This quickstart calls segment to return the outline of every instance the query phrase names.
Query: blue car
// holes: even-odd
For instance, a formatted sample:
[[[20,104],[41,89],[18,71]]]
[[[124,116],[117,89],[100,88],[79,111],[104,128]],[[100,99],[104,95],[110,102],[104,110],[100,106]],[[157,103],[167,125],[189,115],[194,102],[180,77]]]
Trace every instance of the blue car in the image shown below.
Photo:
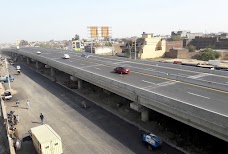
[[[143,134],[143,141],[146,145],[149,150],[152,150],[156,148],[161,147],[162,143],[162,140],[158,137],[155,135],[151,133],[147,134]]]
[[[1,77],[0,81],[6,83],[8,82],[8,76],[4,77]],[[14,78],[10,76],[9,78],[11,83],[12,82],[14,81]]]

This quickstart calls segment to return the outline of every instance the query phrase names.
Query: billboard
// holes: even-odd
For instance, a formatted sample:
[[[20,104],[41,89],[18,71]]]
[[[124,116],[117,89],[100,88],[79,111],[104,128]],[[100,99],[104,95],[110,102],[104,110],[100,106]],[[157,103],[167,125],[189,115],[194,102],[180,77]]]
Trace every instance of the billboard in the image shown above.
[[[110,37],[109,31],[109,27],[105,26],[103,27],[101,27],[101,37],[108,38]]]
[[[90,28],[89,26],[90,37],[93,38],[98,38],[98,27],[96,26],[91,26]]]

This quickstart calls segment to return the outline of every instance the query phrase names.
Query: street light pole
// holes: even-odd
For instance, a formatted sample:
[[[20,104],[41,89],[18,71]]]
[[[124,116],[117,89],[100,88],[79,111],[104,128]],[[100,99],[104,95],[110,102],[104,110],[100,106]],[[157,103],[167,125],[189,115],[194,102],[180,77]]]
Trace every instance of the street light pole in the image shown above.
[[[93,49],[92,48],[92,38],[91,41],[91,54]]]
[[[134,42],[135,40],[135,45],[134,43],[135,47],[135,60],[136,58],[136,53],[137,55],[136,51],[137,53],[136,48],[136,42],[137,38],[136,36]]]
[[[11,92],[11,87],[9,75],[8,66],[6,58],[5,58],[6,72],[7,74],[6,75],[8,78],[9,89]]]
[[[132,56],[131,55],[131,48],[133,47],[129,46],[130,48],[129,47],[130,51],[130,60]]]

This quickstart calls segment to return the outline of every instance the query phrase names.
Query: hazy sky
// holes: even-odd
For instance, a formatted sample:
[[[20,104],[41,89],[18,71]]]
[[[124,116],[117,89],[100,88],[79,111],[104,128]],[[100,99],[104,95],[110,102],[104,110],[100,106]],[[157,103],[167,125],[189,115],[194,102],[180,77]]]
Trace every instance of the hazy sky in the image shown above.
[[[148,32],[156,34],[169,34],[175,30],[189,30],[192,32],[218,32],[223,31],[228,32],[228,18],[227,16],[228,0],[146,0],[35,0],[0,0],[0,43],[9,42],[15,42],[16,39],[24,39],[30,41],[44,41],[52,39],[56,40],[71,39],[75,34],[79,34],[82,38],[88,38],[87,26],[108,26],[112,27],[112,33],[113,37],[129,37],[137,35],[138,37],[143,32]]]

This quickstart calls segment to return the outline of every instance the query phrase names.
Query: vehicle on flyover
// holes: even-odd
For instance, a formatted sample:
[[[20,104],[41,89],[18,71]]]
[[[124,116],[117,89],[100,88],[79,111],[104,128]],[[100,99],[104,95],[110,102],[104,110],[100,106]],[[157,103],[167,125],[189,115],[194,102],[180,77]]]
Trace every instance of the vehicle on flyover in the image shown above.
[[[114,72],[121,74],[127,74],[131,71],[127,68],[125,67],[116,67],[114,70]]]
[[[38,55],[42,53],[39,51],[36,52]]]

